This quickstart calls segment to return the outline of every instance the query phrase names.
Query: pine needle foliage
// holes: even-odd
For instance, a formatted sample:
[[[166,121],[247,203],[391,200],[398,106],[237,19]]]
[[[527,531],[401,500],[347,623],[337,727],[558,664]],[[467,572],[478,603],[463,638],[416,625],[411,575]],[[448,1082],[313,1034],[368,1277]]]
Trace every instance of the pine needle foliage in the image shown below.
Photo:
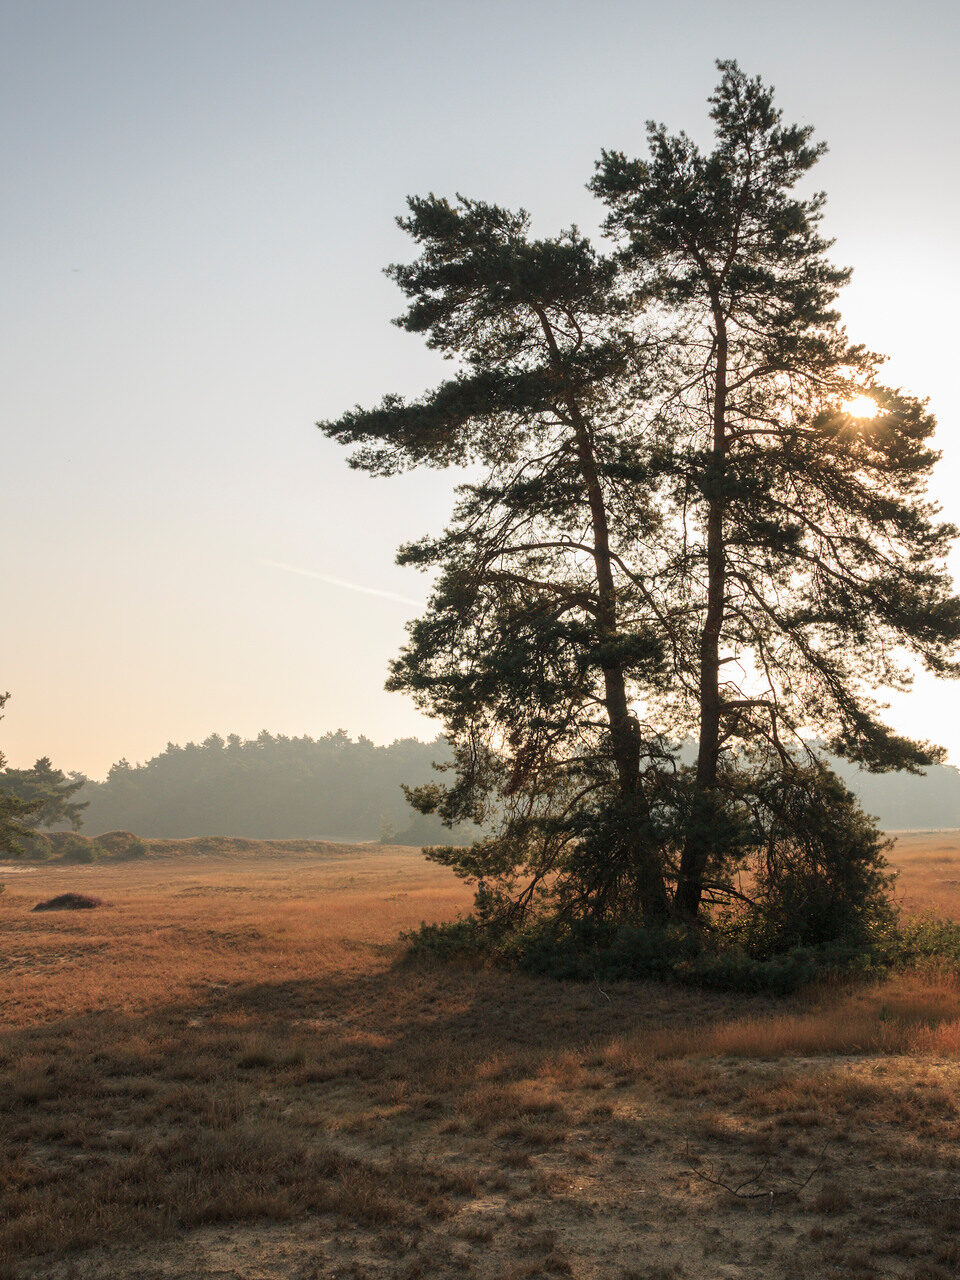
[[[32,822],[39,827],[50,827],[65,824],[75,831],[79,830],[89,801],[78,801],[73,797],[85,786],[86,780],[81,774],[70,778],[61,770],[53,766],[49,757],[40,757],[30,769],[0,768],[0,789],[24,803],[32,815]]]

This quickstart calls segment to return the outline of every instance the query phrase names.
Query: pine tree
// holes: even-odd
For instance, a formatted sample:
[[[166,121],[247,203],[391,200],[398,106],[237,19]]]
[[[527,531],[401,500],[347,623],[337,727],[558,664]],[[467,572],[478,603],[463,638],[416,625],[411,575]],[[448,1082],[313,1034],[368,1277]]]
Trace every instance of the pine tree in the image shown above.
[[[696,918],[710,864],[718,862],[730,792],[724,773],[746,749],[759,769],[789,774],[806,737],[821,733],[832,751],[874,769],[917,769],[942,757],[938,748],[896,736],[882,721],[874,690],[909,686],[911,657],[938,675],[955,675],[960,609],[943,564],[955,528],[940,521],[923,492],[937,454],[928,443],[935,423],[922,402],[879,383],[879,358],[848,340],[833,304],[849,273],[830,264],[820,228],[823,194],[804,197],[795,190],[824,152],[807,127],[784,125],[770,89],[729,62],[720,62],[721,79],[711,103],[716,145],[705,155],[688,136],[650,124],[648,159],[605,152],[591,186],[610,208],[607,230],[616,237],[639,299],[657,316],[669,355],[655,419],[674,546],[655,581],[666,589],[657,617],[673,619],[667,646],[675,676],[674,728],[695,732],[699,749],[674,901],[681,916]],[[849,409],[856,397],[866,401],[865,417]]]
[[[68,778],[62,770],[54,768],[49,757],[42,757],[29,769],[0,768],[0,789],[18,799],[28,806],[34,825],[44,827],[68,824],[76,832],[82,824],[82,815],[89,802],[79,802],[71,798],[85,786],[87,780],[82,774]]]
[[[351,464],[381,475],[417,465],[473,467],[446,533],[401,549],[400,562],[440,570],[435,590],[389,680],[442,720],[455,749],[456,782],[417,789],[411,797],[425,813],[502,820],[496,836],[433,854],[479,884],[480,915],[515,920],[530,904],[566,919],[699,923],[703,903],[739,904],[742,938],[821,943],[826,932],[863,941],[885,918],[883,840],[809,742],[874,770],[919,769],[943,756],[939,748],[896,735],[883,721],[877,690],[908,688],[914,661],[941,676],[956,676],[960,610],[944,561],[955,532],[926,497],[934,423],[923,402],[881,383],[879,357],[848,340],[834,305],[849,272],[832,266],[820,227],[824,196],[797,193],[823,151],[807,127],[784,125],[770,88],[726,62],[711,105],[716,145],[705,155],[690,138],[651,124],[647,160],[605,152],[590,186],[607,203],[615,253],[603,257],[575,230],[553,240],[530,240],[528,217],[477,202],[414,199],[402,224],[422,249],[414,263],[389,269],[411,304],[398,323],[461,364],[461,373],[412,404],[395,397],[320,425],[330,437],[358,446]],[[684,764],[682,741],[695,736],[696,764]],[[747,896],[736,873],[750,867]]]
[[[37,813],[36,806],[16,795],[2,785],[2,772],[6,764],[4,755],[0,751],[0,853],[20,853],[33,833],[33,822]],[[0,713],[10,696],[9,692],[0,694]]]
[[[410,302],[398,324],[460,363],[461,372],[415,403],[388,396],[378,407],[319,424],[329,437],[358,446],[350,464],[383,476],[413,465],[470,467],[481,476],[462,485],[452,522],[442,536],[402,548],[398,562],[440,570],[427,613],[410,627],[410,642],[394,665],[389,687],[409,691],[424,710],[442,720],[455,751],[456,783],[419,788],[411,797],[422,812],[438,811],[448,821],[501,819],[496,835],[465,849],[433,852],[485,886],[484,903],[519,913],[536,900],[576,901],[580,910],[602,915],[614,906],[652,920],[669,912],[660,839],[645,786],[646,764],[663,746],[637,719],[637,698],[662,680],[662,649],[644,585],[646,548],[657,517],[646,485],[650,440],[643,426],[648,352],[615,261],[599,255],[575,228],[555,239],[531,240],[528,215],[461,198],[454,203],[432,196],[412,199],[400,224],[422,249],[415,262],[388,269]]]

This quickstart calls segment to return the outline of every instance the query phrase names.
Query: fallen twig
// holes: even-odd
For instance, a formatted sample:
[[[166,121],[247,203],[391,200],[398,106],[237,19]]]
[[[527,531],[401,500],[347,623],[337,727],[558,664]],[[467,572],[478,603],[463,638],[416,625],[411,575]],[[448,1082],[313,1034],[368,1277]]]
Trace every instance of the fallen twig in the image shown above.
[[[690,1153],[688,1140],[686,1152],[690,1172],[703,1181],[720,1188],[739,1199],[764,1200],[768,1201],[768,1212],[772,1211],[776,1199],[796,1199],[824,1166],[827,1149],[829,1144],[825,1143],[815,1163],[803,1181],[787,1180],[788,1185],[772,1188],[750,1190],[746,1188],[757,1186],[770,1164],[770,1156],[757,1171],[739,1183],[735,1185],[700,1168]]]

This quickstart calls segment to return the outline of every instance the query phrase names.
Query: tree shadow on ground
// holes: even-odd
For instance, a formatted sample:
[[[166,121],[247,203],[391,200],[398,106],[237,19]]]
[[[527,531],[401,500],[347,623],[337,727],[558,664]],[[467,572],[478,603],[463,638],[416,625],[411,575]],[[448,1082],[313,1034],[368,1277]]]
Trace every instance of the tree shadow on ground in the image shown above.
[[[453,1198],[474,1195],[495,1160],[495,1153],[445,1134],[488,1135],[515,1110],[511,1140],[519,1149],[565,1140],[569,1118],[558,1103],[544,1116],[544,1104],[508,1091],[512,1083],[601,1066],[611,1044],[670,1027],[692,1029],[773,1006],[770,1000],[704,994],[652,984],[564,983],[501,971],[403,960],[372,947],[367,971],[321,973],[316,978],[205,985],[191,998],[143,1011],[103,1010],[0,1035],[0,1121],[8,1138],[0,1172],[9,1211],[0,1229],[0,1274],[25,1274],[16,1260],[177,1232],[208,1223],[264,1218],[276,1221],[307,1212],[336,1214],[371,1230],[449,1214]],[[487,1090],[472,1112],[464,1114],[464,1098]],[[486,1174],[466,1170],[467,1159],[479,1161]]]

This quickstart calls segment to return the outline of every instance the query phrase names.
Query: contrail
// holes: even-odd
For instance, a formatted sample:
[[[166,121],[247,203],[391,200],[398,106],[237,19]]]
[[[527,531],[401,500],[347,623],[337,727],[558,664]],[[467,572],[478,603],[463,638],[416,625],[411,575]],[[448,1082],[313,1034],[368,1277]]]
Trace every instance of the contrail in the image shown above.
[[[357,584],[320,572],[265,558],[259,558],[258,563],[294,574],[318,580],[327,584],[357,592],[382,598],[393,602],[422,608],[426,602],[417,600],[389,591]]]

